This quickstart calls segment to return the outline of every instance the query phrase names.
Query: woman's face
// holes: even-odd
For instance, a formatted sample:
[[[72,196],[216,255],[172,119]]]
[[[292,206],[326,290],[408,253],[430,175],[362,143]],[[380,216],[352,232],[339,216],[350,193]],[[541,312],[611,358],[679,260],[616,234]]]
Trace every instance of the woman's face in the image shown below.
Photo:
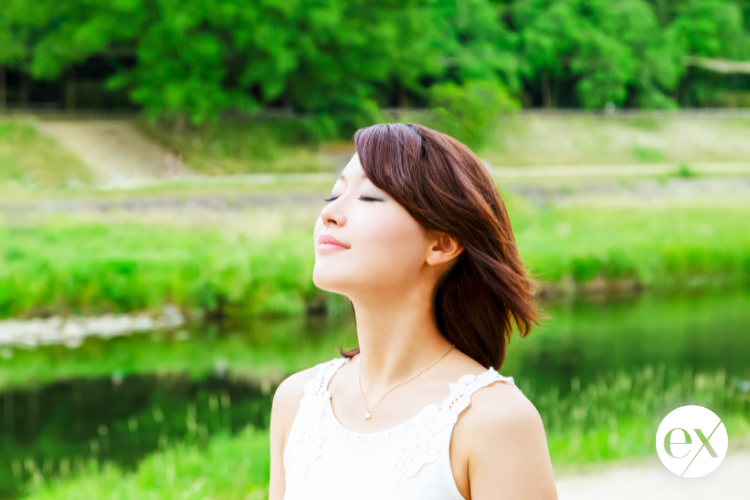
[[[316,222],[314,231],[315,261],[313,280],[316,286],[324,290],[350,296],[355,295],[406,291],[420,276],[430,244],[423,229],[411,215],[388,194],[374,185],[365,175],[356,153],[332,188],[331,196]],[[330,236],[343,245],[320,242]]]

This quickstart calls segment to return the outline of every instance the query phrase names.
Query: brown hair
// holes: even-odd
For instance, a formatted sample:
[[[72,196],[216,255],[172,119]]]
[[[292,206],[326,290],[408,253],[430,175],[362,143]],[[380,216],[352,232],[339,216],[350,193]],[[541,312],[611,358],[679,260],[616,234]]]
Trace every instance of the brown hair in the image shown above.
[[[532,301],[532,283],[526,274],[518,252],[505,206],[489,173],[477,156],[466,146],[452,137],[420,125],[395,123],[375,125],[356,131],[354,140],[361,165],[371,182],[391,195],[424,229],[445,232],[457,238],[464,250],[436,284],[434,307],[438,329],[458,349],[486,367],[498,369],[503,365],[514,322],[524,338],[538,319],[538,312]],[[340,354],[348,358],[360,353],[358,348]]]

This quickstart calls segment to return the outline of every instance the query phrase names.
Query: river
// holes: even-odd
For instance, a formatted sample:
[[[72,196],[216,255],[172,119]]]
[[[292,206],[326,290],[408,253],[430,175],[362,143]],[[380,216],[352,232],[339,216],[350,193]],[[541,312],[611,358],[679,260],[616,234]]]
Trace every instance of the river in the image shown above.
[[[357,345],[353,321],[346,315],[335,317],[298,317],[219,325],[195,325],[162,332],[149,332],[108,339],[89,338],[76,348],[54,345],[28,349],[4,349],[0,366],[0,498],[17,498],[21,487],[37,473],[46,477],[73,472],[89,459],[108,460],[132,468],[145,454],[178,441],[204,442],[216,433],[235,432],[249,424],[267,428],[274,386],[289,373],[335,356],[338,345],[347,348]],[[520,387],[537,391],[557,387],[563,396],[574,381],[583,384],[604,373],[631,372],[662,364],[674,371],[723,371],[750,381],[750,290],[664,296],[649,294],[605,302],[584,301],[543,303],[547,321],[524,340],[514,334],[501,373],[512,376]]]

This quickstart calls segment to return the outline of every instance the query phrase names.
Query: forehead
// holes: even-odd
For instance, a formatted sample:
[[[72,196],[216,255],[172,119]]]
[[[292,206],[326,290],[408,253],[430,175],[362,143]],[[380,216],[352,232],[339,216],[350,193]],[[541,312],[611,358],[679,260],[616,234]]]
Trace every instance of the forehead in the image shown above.
[[[366,179],[366,175],[359,160],[358,155],[354,154],[339,176],[339,180],[357,180]]]

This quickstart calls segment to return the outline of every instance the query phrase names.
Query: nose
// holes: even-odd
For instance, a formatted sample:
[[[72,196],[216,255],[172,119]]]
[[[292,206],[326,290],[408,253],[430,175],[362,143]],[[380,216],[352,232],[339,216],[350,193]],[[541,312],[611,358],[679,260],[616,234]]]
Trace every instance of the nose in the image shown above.
[[[346,217],[343,211],[343,203],[337,203],[341,198],[336,198],[338,199],[327,203],[327,204],[322,210],[320,216],[324,226],[326,227],[332,224],[340,227],[344,225],[346,221]]]

